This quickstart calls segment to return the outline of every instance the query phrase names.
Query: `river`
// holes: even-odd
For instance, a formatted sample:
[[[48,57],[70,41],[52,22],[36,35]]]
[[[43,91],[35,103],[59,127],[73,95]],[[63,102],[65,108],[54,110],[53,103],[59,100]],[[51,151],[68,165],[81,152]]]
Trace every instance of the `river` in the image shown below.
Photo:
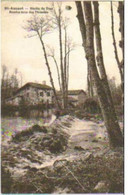
[[[46,118],[39,117],[41,118],[32,118],[27,119],[20,117],[5,117],[3,118],[2,116],[1,121],[2,141],[9,140],[11,137],[13,135],[20,131],[22,131],[36,124],[41,125],[45,124],[50,122],[52,116],[50,116]]]
[[[36,124],[41,125],[45,125],[43,124],[49,123],[52,117],[53,110],[51,109],[40,111],[41,110],[31,109],[29,113],[29,118],[20,117],[18,112],[15,113],[15,116],[6,117],[2,117],[1,120],[1,125],[2,137],[2,141],[5,141],[10,139],[12,135],[16,134],[17,132],[22,131]]]

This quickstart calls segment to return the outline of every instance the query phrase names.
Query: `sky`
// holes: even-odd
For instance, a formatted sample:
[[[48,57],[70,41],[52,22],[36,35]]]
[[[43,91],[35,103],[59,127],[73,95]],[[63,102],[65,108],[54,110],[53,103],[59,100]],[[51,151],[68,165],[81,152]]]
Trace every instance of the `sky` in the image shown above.
[[[23,85],[27,82],[37,82],[42,83],[44,80],[49,86],[50,84],[48,73],[43,54],[42,48],[38,37],[27,38],[28,32],[23,28],[26,23],[26,20],[30,18],[32,14],[26,14],[22,13],[18,14],[10,13],[9,12],[8,8],[24,8],[24,10],[30,10],[30,7],[37,8],[44,8],[48,7],[48,14],[50,14],[49,8],[52,7],[51,3],[41,2],[2,2],[2,21],[1,19],[2,26],[1,47],[2,53],[1,51],[2,64],[6,65],[10,73],[12,73],[16,67],[19,73],[19,79],[21,74],[23,78]],[[76,17],[77,14],[75,4],[74,2],[63,2],[63,11],[64,15],[70,19],[70,23],[68,27],[68,31],[70,36],[73,40],[73,42],[77,45],[71,53],[70,58],[70,70],[69,74],[70,76],[69,85],[69,89],[82,89],[86,90],[87,86],[87,63],[85,58],[85,54],[82,45],[81,33],[80,33],[78,20]],[[110,2],[102,2],[99,7],[100,11],[100,24],[102,41],[104,61],[107,74],[109,78],[116,77],[116,83],[119,84],[120,82],[120,77],[119,72],[115,58],[114,54],[114,50],[112,42],[111,27],[111,23]],[[54,32],[49,34],[44,37],[44,42],[50,46],[54,46],[56,53],[57,60],[59,59],[58,36],[58,32],[56,29]],[[114,1],[114,15],[116,39],[118,44],[120,39],[119,24],[119,16],[117,12],[117,8],[118,4]],[[58,90],[58,80],[55,65],[51,58],[49,60],[55,85]],[[121,54],[121,50],[118,46],[118,51],[120,59],[122,58]],[[65,6],[69,5],[73,8],[71,10],[67,10]],[[42,16],[44,14],[39,14]]]

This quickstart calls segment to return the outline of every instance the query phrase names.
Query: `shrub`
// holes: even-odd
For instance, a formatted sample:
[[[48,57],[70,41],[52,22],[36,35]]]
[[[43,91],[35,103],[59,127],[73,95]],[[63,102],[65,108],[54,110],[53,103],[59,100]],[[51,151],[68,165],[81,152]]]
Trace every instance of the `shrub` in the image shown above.
[[[93,98],[89,98],[85,100],[84,104],[84,108],[86,112],[93,113],[100,113],[100,108],[98,102]]]

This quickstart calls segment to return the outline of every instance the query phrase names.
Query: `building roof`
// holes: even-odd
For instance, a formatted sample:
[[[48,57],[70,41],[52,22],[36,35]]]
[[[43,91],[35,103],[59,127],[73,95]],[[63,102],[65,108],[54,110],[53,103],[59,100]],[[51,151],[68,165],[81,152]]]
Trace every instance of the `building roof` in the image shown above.
[[[68,90],[68,95],[79,95],[81,92],[85,94],[86,96],[86,92],[85,91],[81,89],[82,90]],[[57,91],[57,94],[60,95],[63,93],[61,91]]]
[[[7,101],[14,100],[12,99],[18,98],[22,98],[24,96],[18,95],[16,96],[12,96],[5,99]]]
[[[79,95],[81,92],[85,94],[86,96],[86,92],[83,90],[68,90],[68,95]]]
[[[45,89],[49,90],[53,88],[49,86],[48,85],[35,83],[31,82],[29,82],[27,83],[16,91],[16,93],[17,93],[25,88],[29,86],[40,89]]]

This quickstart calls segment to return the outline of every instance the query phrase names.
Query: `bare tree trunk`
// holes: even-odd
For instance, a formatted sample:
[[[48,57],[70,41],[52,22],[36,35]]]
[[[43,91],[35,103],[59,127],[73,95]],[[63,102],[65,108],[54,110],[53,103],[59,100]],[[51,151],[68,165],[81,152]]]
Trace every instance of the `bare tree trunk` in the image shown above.
[[[100,78],[98,74],[98,71],[96,67],[95,57],[94,44],[94,39],[93,24],[93,20],[92,11],[91,2],[84,2],[84,10],[86,22],[86,32],[85,29],[85,25],[83,13],[81,4],[80,2],[76,2],[77,9],[78,13],[78,19],[82,36],[83,40],[84,40],[83,43],[84,49],[86,53],[86,57],[91,70],[92,77],[93,77],[98,97],[104,120],[108,133],[109,138],[110,146],[114,147],[118,146],[122,146],[123,144],[122,134],[119,127],[117,120],[115,120],[115,116],[113,114],[109,105],[108,98],[106,98],[105,92]],[[86,35],[86,39],[85,37]]]
[[[60,91],[62,91],[61,83],[60,78],[59,68],[55,57],[53,56],[51,56],[53,59],[55,63],[57,71],[58,78],[59,88],[60,86]]]
[[[121,39],[120,44],[119,44],[122,49],[123,59],[124,57],[124,2],[120,2],[122,1],[118,2],[119,3],[118,10],[119,15],[120,19],[120,27],[119,31],[121,32]]]
[[[76,4],[78,13],[77,17],[79,21],[80,25],[80,30],[84,36],[82,36],[84,51],[85,49],[85,54],[86,56],[86,51],[84,45],[86,45],[86,26],[85,25],[83,12],[81,2],[77,2],[76,0]],[[89,67],[88,60],[87,62],[88,70],[89,76],[88,74],[89,89],[88,88],[90,96],[92,92],[93,95],[93,90],[91,85],[93,84],[91,82],[93,81],[90,81],[90,76],[91,78],[90,74],[91,76],[91,71]]]
[[[59,25],[58,23],[59,31],[59,38],[60,52],[60,61],[61,75],[61,79],[62,83],[61,81],[62,85],[62,96],[63,98],[62,97],[63,103],[63,109],[65,109],[65,94],[64,79],[64,73],[63,60],[63,56],[62,41],[62,31],[61,27],[62,29],[61,24],[61,15],[59,15]],[[60,12],[62,11],[59,10],[59,14],[62,14]]]
[[[70,49],[68,44],[67,48],[68,52],[67,53],[67,67],[66,76],[67,74],[66,79],[66,91],[67,105],[68,103],[68,93],[69,79],[69,70],[70,56]]]
[[[65,89],[66,87],[66,82],[67,70],[66,71],[67,67],[67,37],[66,26],[65,28],[65,46],[64,44],[65,49],[64,60],[64,77]]]
[[[122,90],[123,89],[124,91],[124,2],[118,2],[119,6],[118,4],[118,11],[120,19],[120,26],[119,30],[121,33],[121,42],[120,40],[119,45],[122,49],[122,55],[123,59],[122,59],[121,63],[120,63],[123,76]],[[123,90],[122,99],[122,104],[124,108],[124,92]]]
[[[122,90],[123,91],[124,80],[123,76],[123,72],[121,67],[121,63],[120,63],[118,55],[116,42],[114,30],[114,21],[113,10],[113,6],[111,1],[111,21],[112,25],[111,23],[112,27],[111,26],[112,30],[113,44],[114,48],[115,58],[117,62],[118,67],[120,74],[121,80],[122,86],[121,84]]]
[[[67,74],[68,62],[68,58],[67,60],[68,56],[66,56],[70,54],[67,54],[67,48],[68,50],[67,46],[68,48],[67,41],[67,34],[66,25],[64,31],[65,29],[65,48],[64,63],[64,81],[65,95],[65,108],[67,108],[68,103],[68,99],[67,84]]]
[[[52,84],[53,91],[55,98],[56,103],[58,108],[61,109],[61,106],[60,106],[58,98],[56,92],[53,80],[52,75],[48,61],[45,47],[44,43],[39,33],[37,32],[40,39],[40,40],[44,54],[46,65],[48,69],[48,73],[50,78],[51,86]]]
[[[93,89],[93,82],[90,68],[88,65],[87,69],[88,73],[87,74],[87,81],[88,91],[88,95],[89,97],[93,97],[94,96]]]
[[[115,120],[117,120],[116,113],[115,115],[115,110],[112,98],[111,92],[109,86],[107,77],[106,72],[104,65],[103,54],[102,50],[101,37],[100,28],[99,24],[100,26],[99,17],[99,8],[98,10],[99,5],[98,2],[93,2],[94,8],[94,21],[95,19],[94,24],[95,33],[96,43],[97,55],[96,60],[97,58],[97,64],[99,69],[100,75],[101,81],[102,79],[102,84],[104,88],[106,95],[106,96],[108,99],[108,101],[110,105],[112,111],[116,118]]]

